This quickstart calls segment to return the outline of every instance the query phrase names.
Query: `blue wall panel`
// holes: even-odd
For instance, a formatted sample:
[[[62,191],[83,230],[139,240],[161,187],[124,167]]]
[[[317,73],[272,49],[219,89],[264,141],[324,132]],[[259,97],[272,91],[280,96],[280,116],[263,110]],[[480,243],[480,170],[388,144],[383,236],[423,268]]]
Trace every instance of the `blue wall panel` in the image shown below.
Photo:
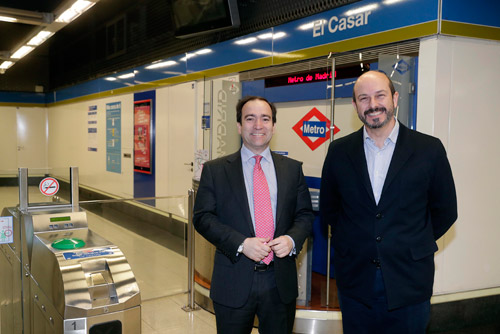
[[[500,27],[500,1],[496,0],[482,0],[476,1],[472,4],[470,1],[460,0],[443,0],[442,9],[442,19],[451,21],[474,24],[496,27]]]

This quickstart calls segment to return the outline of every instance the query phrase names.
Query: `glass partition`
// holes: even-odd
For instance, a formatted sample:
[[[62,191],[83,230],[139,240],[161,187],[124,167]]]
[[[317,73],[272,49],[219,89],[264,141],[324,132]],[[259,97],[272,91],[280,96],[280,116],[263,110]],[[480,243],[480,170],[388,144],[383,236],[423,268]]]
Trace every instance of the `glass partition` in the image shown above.
[[[380,54],[378,60],[378,69],[388,75],[391,79],[397,92],[399,93],[398,107],[394,114],[400,122],[408,127],[414,129],[415,127],[416,111],[416,103],[415,99],[416,61],[415,57],[396,54]]]

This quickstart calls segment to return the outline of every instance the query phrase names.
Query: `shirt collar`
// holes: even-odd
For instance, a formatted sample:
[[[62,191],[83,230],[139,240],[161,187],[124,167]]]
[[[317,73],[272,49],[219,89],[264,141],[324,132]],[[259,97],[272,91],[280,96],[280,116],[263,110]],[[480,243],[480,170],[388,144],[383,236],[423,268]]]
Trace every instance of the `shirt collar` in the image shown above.
[[[389,136],[386,138],[385,142],[386,144],[388,139],[389,140],[394,144],[396,144],[399,132],[399,126],[400,128],[399,122],[396,118],[395,124]],[[366,130],[366,126],[363,126],[363,137],[365,140],[368,139],[372,141],[374,140],[369,136],[369,135]]]
[[[248,161],[253,158],[256,154],[254,153],[243,144],[241,148],[241,157],[244,162]],[[263,158],[263,159],[268,161],[269,162],[273,161],[272,160],[271,152],[269,146],[260,154]]]

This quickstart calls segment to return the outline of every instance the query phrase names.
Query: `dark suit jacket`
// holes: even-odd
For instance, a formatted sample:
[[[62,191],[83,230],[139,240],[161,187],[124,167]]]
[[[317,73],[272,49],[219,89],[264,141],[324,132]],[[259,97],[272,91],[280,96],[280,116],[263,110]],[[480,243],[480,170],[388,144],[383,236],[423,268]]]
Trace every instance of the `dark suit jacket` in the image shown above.
[[[251,218],[244,180],[240,151],[227,156],[205,163],[196,197],[194,209],[194,225],[197,231],[216,247],[214,262],[214,268],[209,295],[214,302],[234,308],[240,307],[246,303],[252,286],[254,267],[254,262],[242,254],[237,256],[237,249],[246,237],[256,237]],[[303,174],[300,162],[272,153],[277,179],[277,200],[275,238],[282,235],[288,235],[293,238],[298,255],[306,238],[311,234],[313,218],[310,195]],[[274,268],[279,295],[283,303],[293,302],[298,295],[295,256],[289,256],[282,258],[274,258]]]
[[[456,194],[451,170],[444,148],[439,139],[413,131],[400,124],[399,134],[378,206],[375,202],[368,172],[363,143],[363,129],[331,143],[323,168],[320,201],[323,222],[332,225],[332,242],[334,249],[334,265],[338,288],[344,294],[369,305],[372,301],[373,284],[376,268],[379,263],[383,276],[390,309],[421,302],[431,297],[434,277],[434,254],[438,249],[436,242],[451,226],[457,218]]]

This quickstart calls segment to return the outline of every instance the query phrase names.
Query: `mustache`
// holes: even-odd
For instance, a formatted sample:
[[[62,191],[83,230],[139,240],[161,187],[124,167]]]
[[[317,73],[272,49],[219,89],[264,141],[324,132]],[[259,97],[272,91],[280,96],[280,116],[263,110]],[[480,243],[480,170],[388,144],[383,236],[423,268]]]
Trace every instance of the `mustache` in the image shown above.
[[[364,116],[366,116],[371,113],[382,111],[382,112],[386,112],[388,110],[384,107],[377,107],[375,108],[370,108],[364,111]]]

